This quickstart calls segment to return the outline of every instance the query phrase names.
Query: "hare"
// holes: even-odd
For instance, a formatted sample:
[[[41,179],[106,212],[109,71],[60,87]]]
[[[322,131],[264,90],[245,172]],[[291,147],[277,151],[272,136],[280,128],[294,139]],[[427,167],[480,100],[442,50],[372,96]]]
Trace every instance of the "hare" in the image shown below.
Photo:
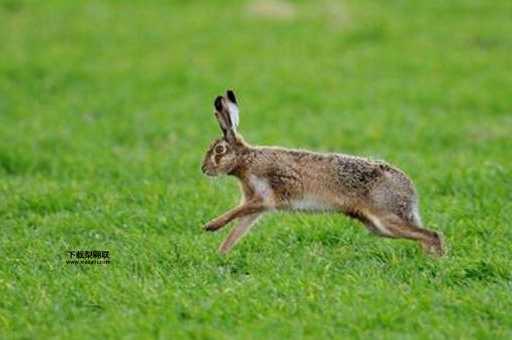
[[[220,246],[219,251],[224,254],[230,251],[233,247],[250,229],[263,213],[271,211],[298,211],[343,213],[362,222],[370,232],[383,237],[409,239],[419,241],[426,252],[439,256],[444,254],[442,238],[438,232],[423,228],[419,215],[417,194],[411,181],[404,172],[383,162],[337,153],[319,153],[302,150],[295,150],[278,147],[262,147],[249,145],[237,131],[239,120],[239,110],[234,91],[228,90],[225,96],[218,96],[214,102],[214,114],[220,126],[223,136],[213,141],[206,152],[201,169],[208,176],[229,175],[237,178],[241,186],[242,198],[241,204],[209,222],[205,226],[206,231],[216,231],[238,218],[238,224]]]

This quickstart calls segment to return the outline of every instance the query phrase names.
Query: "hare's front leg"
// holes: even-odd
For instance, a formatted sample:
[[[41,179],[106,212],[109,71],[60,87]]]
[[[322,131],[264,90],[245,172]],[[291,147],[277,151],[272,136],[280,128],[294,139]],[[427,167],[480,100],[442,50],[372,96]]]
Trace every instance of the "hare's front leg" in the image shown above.
[[[220,253],[225,254],[229,252],[239,241],[251,228],[256,222],[261,214],[262,213],[258,213],[246,216],[239,219],[239,224],[232,230],[228,236],[220,246],[219,249]]]
[[[221,228],[233,220],[241,217],[253,214],[262,212],[265,210],[265,206],[260,202],[250,201],[243,204],[229,211],[207,223],[204,228],[208,231],[215,231]]]

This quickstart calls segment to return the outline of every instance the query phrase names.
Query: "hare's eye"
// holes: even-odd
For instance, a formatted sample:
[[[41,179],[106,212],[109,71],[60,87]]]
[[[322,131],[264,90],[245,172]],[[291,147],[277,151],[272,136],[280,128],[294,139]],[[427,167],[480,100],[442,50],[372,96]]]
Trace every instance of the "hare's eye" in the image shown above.
[[[215,148],[215,153],[220,154],[224,153],[225,151],[225,147],[222,145],[217,145]]]

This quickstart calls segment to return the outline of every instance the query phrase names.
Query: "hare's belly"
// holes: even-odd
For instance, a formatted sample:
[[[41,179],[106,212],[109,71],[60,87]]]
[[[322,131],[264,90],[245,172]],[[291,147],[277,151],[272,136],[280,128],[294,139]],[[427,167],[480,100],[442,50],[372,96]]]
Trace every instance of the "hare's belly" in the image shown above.
[[[297,200],[292,200],[290,203],[290,207],[292,210],[305,211],[317,212],[324,211],[331,211],[336,210],[336,206],[332,203],[318,197],[306,195],[302,198]]]

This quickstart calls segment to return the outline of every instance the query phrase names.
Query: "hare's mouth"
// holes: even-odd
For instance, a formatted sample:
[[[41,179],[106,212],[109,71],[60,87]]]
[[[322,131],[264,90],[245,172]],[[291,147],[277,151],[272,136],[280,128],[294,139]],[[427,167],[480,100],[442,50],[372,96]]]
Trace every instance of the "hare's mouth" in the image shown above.
[[[207,167],[203,165],[201,168],[202,173],[207,176],[211,176],[210,177],[217,175],[216,174],[208,169],[207,168]]]

